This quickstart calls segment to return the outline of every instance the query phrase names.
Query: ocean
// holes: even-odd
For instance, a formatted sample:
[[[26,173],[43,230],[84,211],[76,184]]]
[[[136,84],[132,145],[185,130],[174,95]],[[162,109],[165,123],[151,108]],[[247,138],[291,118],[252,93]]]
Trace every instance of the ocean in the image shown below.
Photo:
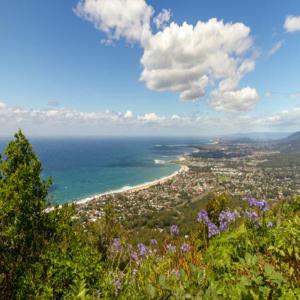
[[[51,189],[51,202],[60,204],[80,200],[94,195],[117,190],[124,189],[152,181],[172,174],[180,169],[179,165],[169,162],[184,154],[189,154],[194,150],[192,146],[208,142],[202,139],[182,138],[31,138],[30,140],[34,149],[43,165],[43,177],[53,176],[53,185]],[[2,139],[0,142],[0,150],[2,151],[8,141]]]

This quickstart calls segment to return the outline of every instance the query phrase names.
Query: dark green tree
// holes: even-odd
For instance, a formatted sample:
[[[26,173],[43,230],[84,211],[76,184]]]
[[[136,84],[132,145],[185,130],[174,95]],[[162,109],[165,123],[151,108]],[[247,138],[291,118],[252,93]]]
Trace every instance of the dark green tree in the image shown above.
[[[20,130],[5,149],[4,154],[0,159],[0,299],[73,299],[74,295],[81,294],[85,287],[91,289],[101,277],[101,255],[96,248],[92,248],[90,244],[83,239],[85,228],[74,219],[75,206],[66,204],[59,208],[57,206],[47,211],[48,194],[52,179],[42,179],[42,166],[33,150],[31,145]]]
[[[206,209],[210,218],[213,223],[218,224],[219,224],[219,215],[221,212],[222,211],[227,209],[229,204],[231,200],[231,196],[225,193],[221,193],[223,194],[215,194],[213,198],[209,201],[206,207]]]
[[[47,240],[47,235],[51,234],[50,225],[48,219],[48,215],[45,211],[49,188],[51,184],[51,179],[45,180],[41,177],[42,168],[41,164],[33,150],[31,145],[20,130],[15,135],[13,140],[8,144],[0,162],[0,287],[0,299],[13,299],[23,273],[26,268],[38,258],[44,244]]]

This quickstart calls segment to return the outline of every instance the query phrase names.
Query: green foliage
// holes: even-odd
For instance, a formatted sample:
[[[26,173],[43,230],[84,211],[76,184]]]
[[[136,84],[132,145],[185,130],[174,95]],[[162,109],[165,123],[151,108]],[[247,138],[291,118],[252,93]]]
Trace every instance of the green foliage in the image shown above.
[[[20,284],[20,276],[29,265],[37,259],[48,235],[52,233],[49,229],[48,216],[44,212],[51,180],[43,180],[41,177],[41,164],[34,153],[30,144],[20,130],[8,145],[0,164],[0,263],[1,283],[0,298],[11,298]]]
[[[42,168],[29,142],[20,130],[8,145],[5,151],[4,156],[0,163],[0,295],[0,299],[29,299],[38,296],[43,299],[60,299],[79,279],[84,278],[89,286],[93,286],[96,280],[99,280],[101,267],[100,261],[101,255],[93,249],[81,242],[79,232],[72,218],[74,211],[73,207],[67,206],[47,212],[46,208],[51,180],[43,180],[41,176]]]
[[[298,280],[300,283],[300,216],[296,215],[292,220],[288,219],[283,222],[282,225],[276,228],[273,233],[274,237],[273,236],[274,241],[272,245],[268,249],[278,262],[283,266],[282,271],[284,272],[288,272],[290,277],[291,277],[296,281]],[[286,269],[284,268],[289,267]]]
[[[231,200],[231,197],[227,194],[224,193],[220,194],[216,194],[208,203],[206,207],[206,209],[210,218],[213,223],[218,224],[219,220],[219,215],[221,212],[222,211],[226,210]]]

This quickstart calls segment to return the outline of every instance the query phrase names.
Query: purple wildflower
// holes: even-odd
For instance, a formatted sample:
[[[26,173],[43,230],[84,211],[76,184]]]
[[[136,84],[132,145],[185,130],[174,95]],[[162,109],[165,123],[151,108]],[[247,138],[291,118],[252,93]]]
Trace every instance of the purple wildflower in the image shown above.
[[[270,220],[267,224],[268,229],[269,228],[273,227],[273,224]]]
[[[132,272],[133,277],[132,275],[132,281],[131,281],[134,285],[136,282],[136,277],[138,270],[137,269],[133,269]]]
[[[121,250],[121,242],[120,238],[114,238],[111,244],[112,249],[112,253],[113,252],[116,254],[120,252]]]
[[[255,198],[251,197],[251,195],[248,191],[246,194],[246,198],[250,207],[256,207],[257,205],[258,200]]]
[[[131,257],[133,261],[137,261],[139,257],[138,256],[137,252],[133,251],[135,252],[132,252]]]
[[[208,212],[206,210],[202,209],[198,214],[197,221],[206,224],[209,222]]]
[[[157,240],[155,239],[151,239],[151,245],[153,246],[157,245]]]
[[[258,222],[258,214],[256,212],[252,212],[246,211],[245,212],[247,216],[251,221],[255,223]]]
[[[170,228],[170,233],[172,237],[173,237],[179,234],[179,230],[178,225],[172,225]]]
[[[267,201],[263,199],[263,200],[259,202],[258,200],[257,204],[258,208],[262,211],[264,212],[269,210],[269,206],[267,202],[265,202]]]
[[[124,273],[120,272],[119,272],[117,277],[114,279],[113,284],[115,288],[115,294],[118,295],[122,289],[123,284],[124,280]]]
[[[249,205],[250,207],[254,207],[258,206],[258,200],[254,198],[252,198],[252,197],[248,199]]]
[[[206,210],[202,209],[198,214],[197,221],[200,222],[204,223],[207,226],[208,230],[208,236],[209,238],[214,235],[220,234],[220,231],[218,227],[213,223],[211,221],[208,216],[208,214]]]
[[[187,243],[183,243],[181,246],[181,251],[184,253],[189,252],[191,248],[190,247]]]
[[[250,207],[252,208],[255,207],[259,208],[259,210],[263,212],[268,211],[269,207],[268,203],[263,199],[262,201],[258,201],[258,200],[250,196],[250,193],[247,193],[246,196],[248,202]]]
[[[145,256],[146,254],[146,250],[147,252],[146,246],[142,243],[138,243],[137,246],[139,250],[139,256]]]
[[[220,225],[219,227],[220,231],[223,231],[228,229],[230,223],[235,221],[237,214],[236,212],[232,212],[229,210],[225,211],[222,211],[219,216],[219,221]]]
[[[213,236],[214,235],[219,235],[220,233],[220,231],[217,226],[213,223],[209,221],[208,225],[207,223],[208,231],[208,236],[209,238]]]

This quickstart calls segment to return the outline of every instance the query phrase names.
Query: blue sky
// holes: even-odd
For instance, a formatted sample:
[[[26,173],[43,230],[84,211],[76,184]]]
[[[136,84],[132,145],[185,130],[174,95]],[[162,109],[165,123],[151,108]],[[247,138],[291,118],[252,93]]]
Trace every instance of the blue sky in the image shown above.
[[[199,1],[194,0],[178,1],[125,0],[119,9],[120,0],[109,0],[116,3],[113,11],[105,11],[104,0],[53,0],[49,1],[27,0],[2,0],[0,6],[0,36],[1,40],[0,71],[0,121],[5,135],[20,127],[30,134],[65,134],[133,135],[160,134],[200,135],[241,131],[292,131],[300,128],[300,84],[299,78],[300,58],[300,19],[300,2],[295,0],[281,1],[253,1],[221,0]],[[183,22],[195,26],[200,20],[207,29],[214,26],[224,41],[213,41],[208,53],[204,53],[205,43],[192,49],[167,32],[172,22],[178,31],[183,32]],[[223,53],[222,47],[233,37],[225,33],[226,25],[232,26],[232,34],[240,37],[237,42],[247,43],[246,39],[252,39],[243,54],[232,54],[234,45],[228,43],[228,52]],[[210,62],[220,55],[232,55],[233,71],[223,70],[220,78],[217,70],[224,61]],[[155,18],[167,8],[170,19],[159,28],[155,27]],[[196,64],[195,80],[189,76],[169,77],[175,67],[188,74]],[[149,25],[145,36],[140,36],[136,23],[130,24],[131,12],[133,20],[140,16],[145,28]],[[235,81],[233,87],[221,92],[220,83],[228,78]],[[240,76],[239,67],[245,59],[253,64]],[[208,39],[210,35],[205,36],[200,29],[191,39]],[[169,52],[163,48],[166,38],[173,45]],[[166,32],[157,42],[154,36],[160,32]],[[284,26],[288,16],[295,17],[288,25]],[[150,54],[143,64],[141,60],[146,52]],[[159,55],[166,61],[170,59],[170,63],[159,61]],[[134,14],[140,4],[141,14]],[[124,10],[127,17],[120,24]],[[217,18],[216,23],[208,23],[211,18]],[[243,28],[233,27],[238,23],[243,23]],[[150,71],[140,80],[144,70]],[[149,9],[149,15],[145,13],[145,8]],[[214,50],[216,55],[208,57]],[[162,67],[167,73],[161,73]],[[187,54],[190,50],[195,52]]]

